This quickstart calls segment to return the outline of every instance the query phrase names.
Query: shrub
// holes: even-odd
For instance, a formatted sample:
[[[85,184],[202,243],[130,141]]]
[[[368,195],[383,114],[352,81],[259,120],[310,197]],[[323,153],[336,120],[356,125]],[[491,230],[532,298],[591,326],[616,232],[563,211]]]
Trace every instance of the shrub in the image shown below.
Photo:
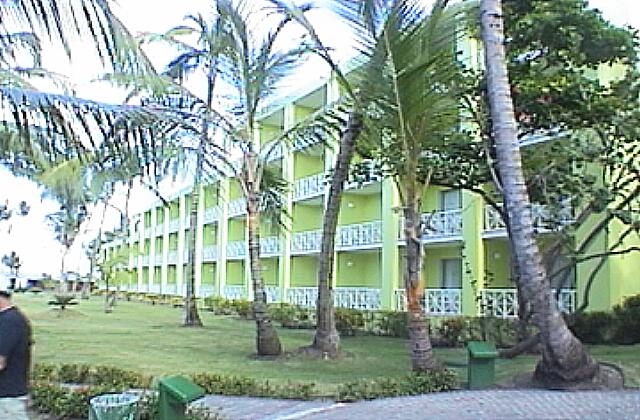
[[[407,312],[383,311],[377,311],[375,318],[374,325],[375,331],[379,334],[388,336],[406,338],[408,337],[407,320]]]
[[[441,370],[412,374],[399,378],[382,378],[366,381],[360,381],[347,383],[339,386],[338,391],[337,400],[346,402],[367,399],[425,394],[431,392],[439,392],[454,389],[457,383],[456,374],[449,370],[443,369]]]
[[[336,308],[335,313],[336,329],[343,335],[350,336],[354,336],[358,330],[364,329],[364,317],[362,312],[354,309]]]
[[[631,344],[640,343],[640,295],[637,295],[626,298],[622,304],[614,306],[613,311],[615,318],[615,327],[613,335],[613,341],[618,344]]]
[[[315,384],[311,383],[294,383],[290,382],[283,385],[271,383],[267,381],[262,382],[251,378],[202,373],[192,375],[192,380],[197,384],[204,388],[206,393],[211,394],[234,396],[242,396],[247,395],[254,396],[293,399],[311,399],[315,394]]]
[[[573,332],[582,342],[590,344],[601,344],[610,342],[614,327],[615,320],[612,313],[600,311],[594,312],[584,312],[574,315],[573,323],[570,327]]]
[[[456,317],[442,320],[440,324],[435,329],[437,334],[437,338],[434,344],[447,347],[459,347],[464,341],[464,335],[467,330],[468,325],[466,321],[463,317]]]

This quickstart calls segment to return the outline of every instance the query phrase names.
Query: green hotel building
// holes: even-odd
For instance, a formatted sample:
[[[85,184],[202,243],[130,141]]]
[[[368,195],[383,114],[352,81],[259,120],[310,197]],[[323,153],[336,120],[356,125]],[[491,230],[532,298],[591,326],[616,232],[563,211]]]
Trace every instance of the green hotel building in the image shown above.
[[[185,190],[170,198],[168,207],[157,202],[130,222],[127,239],[117,239],[104,245],[103,259],[119,258],[121,262],[112,282],[120,290],[163,295],[184,295],[188,253],[185,232],[195,228],[196,293],[198,297],[221,296],[230,299],[252,299],[246,242],[245,204],[237,183],[231,178],[220,178],[202,188],[196,227],[189,226],[190,189]],[[499,317],[517,316],[517,292],[512,279],[510,250],[506,231],[500,216],[477,195],[470,192],[432,187],[424,195],[422,242],[424,248],[425,312],[435,316],[476,315],[481,309]],[[403,270],[403,244],[398,194],[392,181],[372,176],[363,183],[348,183],[343,196],[336,241],[336,260],[333,282],[336,306],[348,308],[400,310],[404,309]],[[323,144],[297,142],[293,148],[279,148],[270,161],[290,184],[285,206],[291,216],[289,228],[276,232],[263,225],[261,240],[262,271],[269,301],[314,306],[316,301],[316,277],[326,191],[326,174],[333,166],[335,150]],[[329,79],[271,106],[262,114],[258,136],[262,144],[268,143],[280,132],[336,100],[340,93],[337,83]],[[640,252],[610,256],[593,282],[588,309],[608,310],[627,296],[640,293]],[[596,265],[596,260],[577,265],[558,295],[558,305],[569,312],[579,305],[588,280]],[[621,227],[612,222],[608,231],[599,236],[588,251],[591,255],[606,251]],[[544,229],[545,207],[533,205],[534,217],[540,227],[537,234],[542,242],[551,232]],[[522,143],[522,147],[536,147],[548,139],[532,138]]]

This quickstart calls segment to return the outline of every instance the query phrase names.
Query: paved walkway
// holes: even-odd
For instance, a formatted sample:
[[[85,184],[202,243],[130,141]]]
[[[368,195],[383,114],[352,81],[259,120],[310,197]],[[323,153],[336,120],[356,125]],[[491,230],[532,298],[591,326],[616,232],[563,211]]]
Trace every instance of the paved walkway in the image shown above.
[[[225,419],[234,420],[294,420],[381,419],[385,420],[418,419],[440,420],[519,419],[539,419],[640,420],[640,391],[599,392],[595,391],[569,392],[530,390],[489,390],[485,391],[462,391],[432,394],[413,397],[403,397],[353,403],[336,403],[324,401],[308,401],[277,400],[262,398],[207,396],[203,401],[208,407],[216,408]]]

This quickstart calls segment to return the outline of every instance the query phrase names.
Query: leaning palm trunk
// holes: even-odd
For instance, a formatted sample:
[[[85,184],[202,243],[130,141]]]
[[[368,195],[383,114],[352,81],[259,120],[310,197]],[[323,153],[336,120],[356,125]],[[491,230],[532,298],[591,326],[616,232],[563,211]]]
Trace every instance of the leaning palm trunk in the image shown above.
[[[406,265],[404,275],[404,283],[406,292],[410,358],[413,371],[425,371],[435,369],[440,366],[434,357],[422,304],[424,293],[422,278],[422,246],[420,238],[421,223],[420,206],[420,200],[414,199],[415,194],[407,193],[403,209],[404,219],[405,257]]]
[[[260,200],[260,194],[256,189],[250,173],[247,180],[247,196],[246,196],[248,248],[249,255],[250,273],[254,295],[254,299],[252,304],[253,314],[256,324],[256,340],[257,354],[261,356],[276,356],[282,354],[282,347],[276,331],[267,312],[266,294],[261,272],[260,261],[260,216],[259,212]],[[250,157],[249,162],[254,161]]]
[[[536,368],[536,378],[548,384],[581,381],[593,378],[598,370],[598,364],[587,353],[581,343],[569,330],[550,291],[549,284],[538,247],[535,241],[529,200],[525,185],[505,59],[501,4],[500,0],[483,0],[481,9],[482,29],[482,38],[485,50],[488,94],[498,159],[498,166],[502,181],[503,192],[514,255],[519,270],[523,299],[530,304],[532,320],[540,331],[543,350],[542,359]]]
[[[195,288],[196,266],[195,262],[197,239],[196,235],[197,223],[197,216],[200,199],[200,184],[201,174],[204,158],[203,147],[199,147],[197,151],[196,168],[194,179],[193,191],[191,197],[189,221],[190,219],[190,228],[187,232],[188,250],[187,273],[186,290],[184,302],[184,311],[183,326],[191,326],[200,327],[203,325],[198,312],[195,294]]]
[[[331,278],[334,270],[335,239],[338,219],[344,184],[347,179],[349,167],[354,153],[355,143],[362,130],[362,116],[356,112],[351,112],[346,129],[341,137],[334,171],[332,175],[323,222],[323,227],[321,249],[319,260],[318,277],[317,326],[311,349],[321,354],[336,357],[339,353],[340,339],[335,322],[333,290]]]

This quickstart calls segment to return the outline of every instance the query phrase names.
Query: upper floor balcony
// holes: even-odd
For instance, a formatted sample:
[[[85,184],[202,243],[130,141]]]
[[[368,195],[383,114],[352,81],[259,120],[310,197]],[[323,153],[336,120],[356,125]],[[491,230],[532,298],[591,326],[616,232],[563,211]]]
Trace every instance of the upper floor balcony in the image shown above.
[[[204,214],[203,220],[204,224],[209,224],[214,223],[218,221],[220,216],[220,208],[216,206],[217,207],[210,207],[205,209]]]
[[[190,229],[191,227],[191,222],[190,213],[186,213],[188,214],[182,219],[182,228],[185,229]]]
[[[155,226],[155,236],[162,236],[164,232],[164,225],[165,224],[161,223]]]
[[[315,198],[324,195],[326,187],[325,182],[325,173],[319,173],[314,175],[309,176],[296,180],[294,184],[294,188],[293,201],[300,201]]]
[[[246,257],[247,253],[247,246],[245,241],[235,241],[227,243],[226,253],[228,259],[241,259]]]
[[[421,215],[421,239],[423,243],[433,243],[460,240],[462,239],[462,209],[455,209],[453,210],[437,211],[430,213],[425,213]],[[398,236],[398,241],[404,241],[404,218],[400,217]]]
[[[296,232],[292,234],[291,253],[294,254],[302,254],[319,253],[320,251],[322,232],[321,230],[312,230],[308,231]]]
[[[175,250],[170,250],[167,254],[167,264],[177,264],[178,256],[178,252]]]
[[[218,255],[217,245],[207,245],[203,247],[202,255],[203,261],[208,262],[217,261]]]
[[[534,229],[538,233],[552,232],[559,227],[573,222],[573,216],[571,207],[567,204],[562,206],[561,210],[555,214],[547,206],[536,203],[532,203],[531,208]],[[484,237],[501,237],[507,235],[506,226],[499,212],[493,207],[489,205],[485,205],[484,220]],[[502,208],[502,203],[497,204]]]
[[[228,215],[230,218],[234,217],[238,217],[246,214],[246,201],[243,197],[229,202],[228,205]]]
[[[168,229],[169,233],[173,233],[177,232],[180,228],[180,219],[178,218],[174,218],[169,221],[169,224]]]
[[[279,255],[280,251],[280,242],[279,237],[275,236],[269,237],[262,237],[260,240],[260,255],[265,257]]]
[[[340,250],[359,249],[363,249],[377,247],[381,246],[382,242],[382,222],[378,220],[369,222],[340,226],[337,231],[336,248]]]

